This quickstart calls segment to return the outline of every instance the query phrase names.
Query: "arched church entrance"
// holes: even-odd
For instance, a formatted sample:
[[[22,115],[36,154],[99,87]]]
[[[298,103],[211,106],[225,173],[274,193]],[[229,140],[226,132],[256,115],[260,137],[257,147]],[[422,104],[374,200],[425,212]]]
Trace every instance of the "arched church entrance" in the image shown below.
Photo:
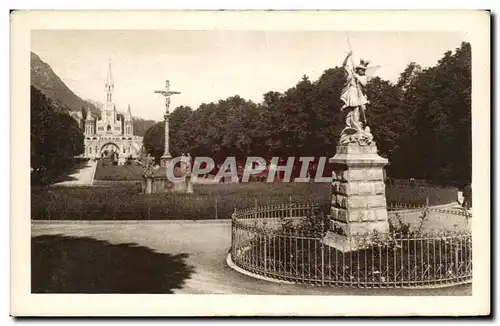
[[[101,148],[100,153],[101,157],[106,158],[118,158],[119,154],[119,147],[114,143],[105,143]]]

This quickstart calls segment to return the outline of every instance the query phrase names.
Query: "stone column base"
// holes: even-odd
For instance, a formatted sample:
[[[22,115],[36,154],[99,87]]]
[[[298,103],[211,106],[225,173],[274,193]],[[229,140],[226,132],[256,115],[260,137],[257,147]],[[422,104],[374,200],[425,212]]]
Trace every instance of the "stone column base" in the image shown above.
[[[143,193],[147,194],[158,193],[170,193],[174,192],[183,193],[192,193],[192,187],[190,190],[185,180],[172,182],[165,176],[150,176],[143,179],[142,187]]]
[[[144,177],[142,183],[142,189],[143,193],[147,194],[151,194],[153,192],[152,185],[153,178],[151,177]]]
[[[186,193],[193,193],[193,188],[191,178],[191,176],[186,176],[185,180],[186,188]]]
[[[172,159],[171,155],[169,154],[164,154],[160,159],[160,165],[161,167],[165,167],[169,164]]]
[[[336,249],[342,252],[356,251],[360,249],[358,243],[354,238],[343,235],[330,231],[328,231],[324,238],[323,238],[321,242],[326,245]]]
[[[170,191],[173,192],[185,193],[187,189],[185,180],[183,177],[183,180],[179,181],[170,182],[172,183],[172,187]]]
[[[384,175],[383,168],[388,163],[387,159],[380,157],[377,153],[376,144],[366,145],[360,145],[356,143],[352,143],[345,145],[338,145],[336,155],[328,161],[334,164],[333,179],[331,189],[331,217],[327,235],[323,238],[324,243],[342,251],[360,250],[353,236],[368,236],[375,231],[379,233],[386,233],[389,229],[386,203]]]

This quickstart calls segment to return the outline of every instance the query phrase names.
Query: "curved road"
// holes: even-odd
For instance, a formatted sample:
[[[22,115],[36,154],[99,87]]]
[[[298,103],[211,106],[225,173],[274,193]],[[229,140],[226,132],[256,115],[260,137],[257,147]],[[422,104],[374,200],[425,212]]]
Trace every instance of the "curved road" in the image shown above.
[[[109,242],[113,244],[132,243],[148,247],[160,253],[179,254],[184,253],[189,254],[185,262],[194,267],[194,273],[184,283],[182,289],[177,289],[174,293],[195,294],[275,294],[304,295],[471,295],[472,291],[471,285],[465,285],[448,288],[415,290],[397,289],[322,288],[304,285],[286,284],[280,284],[257,279],[239,273],[227,266],[226,261],[227,252],[230,245],[230,226],[229,221],[143,221],[123,222],[119,221],[105,222],[79,222],[66,221],[60,222],[32,221],[32,237],[51,234],[80,237],[89,237]]]

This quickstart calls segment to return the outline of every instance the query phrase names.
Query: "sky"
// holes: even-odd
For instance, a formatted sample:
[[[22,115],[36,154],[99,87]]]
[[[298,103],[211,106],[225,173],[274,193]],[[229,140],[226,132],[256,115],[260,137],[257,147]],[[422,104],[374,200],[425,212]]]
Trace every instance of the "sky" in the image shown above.
[[[202,103],[214,102],[235,95],[257,102],[262,102],[263,94],[269,91],[283,92],[292,87],[306,74],[311,81],[317,80],[325,70],[340,65],[349,49],[349,40],[356,59],[363,58],[380,67],[375,74],[393,82],[410,62],[414,61],[424,67],[434,66],[446,51],[454,51],[467,37],[461,33],[439,32],[359,32],[319,31],[232,31],[220,30],[198,31],[150,30],[33,30],[31,37],[31,50],[52,67],[54,71],[72,91],[83,99],[105,102],[106,95],[104,86],[110,59],[115,87],[113,99],[119,110],[124,111],[130,104],[133,116],[162,121],[164,110],[164,98],[153,91],[164,89],[166,79],[170,80],[171,89],[182,93],[171,98],[171,109],[181,105],[189,106],[195,109]]]

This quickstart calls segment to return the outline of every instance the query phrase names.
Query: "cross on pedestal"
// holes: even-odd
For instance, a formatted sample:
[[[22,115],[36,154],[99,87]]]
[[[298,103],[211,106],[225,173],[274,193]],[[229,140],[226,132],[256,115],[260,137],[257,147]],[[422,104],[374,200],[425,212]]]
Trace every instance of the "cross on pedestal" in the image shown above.
[[[164,115],[165,125],[165,146],[164,153],[161,158],[161,166],[165,166],[170,161],[171,157],[169,150],[169,110],[171,101],[169,100],[172,95],[180,94],[180,92],[170,90],[170,84],[169,80],[166,80],[165,90],[158,90],[154,92],[165,96],[165,102],[166,110]]]

